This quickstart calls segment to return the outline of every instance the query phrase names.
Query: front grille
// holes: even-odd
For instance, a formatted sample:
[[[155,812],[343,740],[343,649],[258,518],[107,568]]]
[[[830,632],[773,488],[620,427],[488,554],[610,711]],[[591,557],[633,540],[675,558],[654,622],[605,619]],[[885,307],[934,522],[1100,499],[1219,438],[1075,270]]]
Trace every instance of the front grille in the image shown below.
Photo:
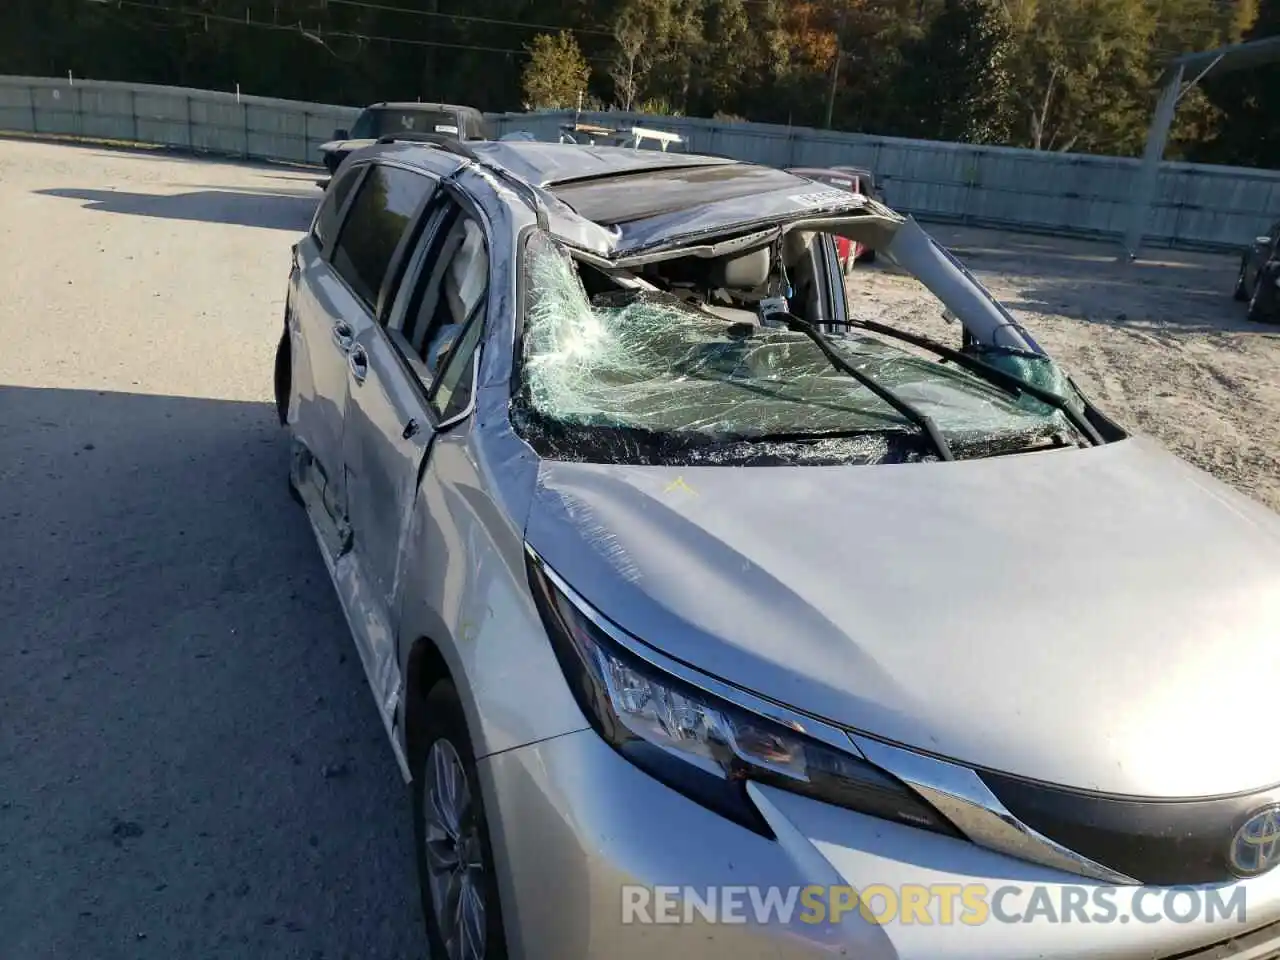
[[[1252,960],[1277,960],[1280,956],[1280,923],[1271,923],[1248,933],[1189,951],[1161,958],[1161,960],[1228,960],[1250,950],[1263,948],[1264,952],[1249,959]],[[1272,949],[1266,950],[1269,945]]]
[[[1148,885],[1168,886],[1221,882],[1234,879],[1228,860],[1230,846],[1237,830],[1252,814],[1268,804],[1280,802],[1280,787],[1248,795],[1196,801],[1154,801],[1097,796],[987,772],[980,775],[999,800],[1023,823],[1066,848]]]

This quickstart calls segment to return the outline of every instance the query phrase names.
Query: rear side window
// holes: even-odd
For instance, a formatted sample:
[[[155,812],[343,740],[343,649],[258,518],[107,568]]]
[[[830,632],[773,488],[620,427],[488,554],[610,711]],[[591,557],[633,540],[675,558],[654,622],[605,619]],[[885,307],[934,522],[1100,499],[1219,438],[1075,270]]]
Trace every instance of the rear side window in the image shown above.
[[[433,181],[422,175],[397,168],[375,165],[361,185],[353,201],[337,240],[332,259],[333,268],[347,283],[355,294],[372,310],[377,307],[378,295],[398,247],[419,206],[433,188]]]
[[[363,171],[363,167],[354,167],[345,171],[330,184],[326,191],[314,224],[313,233],[322,248],[326,248],[337,232],[341,209],[349,193]]]

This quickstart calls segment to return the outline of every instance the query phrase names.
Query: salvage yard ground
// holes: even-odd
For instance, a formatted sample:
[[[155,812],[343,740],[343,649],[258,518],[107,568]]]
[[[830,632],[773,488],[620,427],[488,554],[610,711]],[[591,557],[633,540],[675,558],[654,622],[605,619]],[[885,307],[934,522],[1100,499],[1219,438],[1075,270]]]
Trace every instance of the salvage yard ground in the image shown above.
[[[1247,323],[1245,307],[1230,298],[1239,267],[1239,257],[1152,249],[1139,264],[1117,264],[1114,246],[1083,241],[936,225],[930,231],[957,254],[1107,413],[1131,430],[1152,436],[1177,454],[1280,511],[1280,328]],[[954,344],[960,335],[943,321],[931,298],[914,280],[882,269],[857,267],[849,285],[854,314],[902,325]]]
[[[285,494],[286,450],[271,407],[271,360],[280,328],[291,242],[305,227],[320,195],[311,172],[86,147],[0,139],[0,732],[0,955],[24,958],[284,957],[373,960],[422,956],[405,795],[306,521]],[[1228,257],[1157,252],[1152,263],[1119,267],[1108,246],[940,227],[936,232],[1008,303],[1108,411],[1279,510],[1280,332],[1248,325],[1230,295],[1237,262]],[[889,271],[858,269],[850,283],[857,311],[928,327],[941,321]]]

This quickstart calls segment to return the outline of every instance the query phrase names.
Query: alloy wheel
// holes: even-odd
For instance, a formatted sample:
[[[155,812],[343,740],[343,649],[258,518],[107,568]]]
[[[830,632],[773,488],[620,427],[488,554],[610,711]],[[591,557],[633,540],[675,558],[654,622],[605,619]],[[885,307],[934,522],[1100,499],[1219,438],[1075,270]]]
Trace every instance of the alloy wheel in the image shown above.
[[[440,738],[432,744],[426,758],[424,775],[423,840],[431,902],[448,960],[484,960],[486,945],[486,883],[484,858],[471,785],[458,751],[448,739]]]

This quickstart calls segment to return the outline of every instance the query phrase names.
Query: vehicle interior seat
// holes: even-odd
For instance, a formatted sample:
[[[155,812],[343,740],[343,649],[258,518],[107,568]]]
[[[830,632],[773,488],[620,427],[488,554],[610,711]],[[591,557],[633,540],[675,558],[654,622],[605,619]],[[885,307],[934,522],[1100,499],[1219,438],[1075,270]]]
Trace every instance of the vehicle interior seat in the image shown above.
[[[812,323],[823,324],[829,322],[823,304],[822,292],[818,281],[822,250],[818,240],[819,234],[811,231],[794,230],[785,235],[783,247],[783,261],[793,292],[791,300],[791,312]]]
[[[708,273],[709,286],[715,293],[738,302],[754,303],[768,294],[766,288],[771,276],[773,265],[773,256],[771,248],[763,247],[747,253],[717,258],[710,261]]]
[[[709,262],[707,270],[708,297],[704,309],[733,323],[759,323],[756,306],[760,300],[769,295],[768,286],[773,271],[773,253],[771,248],[763,247],[747,253],[717,258]]]
[[[445,293],[454,322],[459,324],[464,323],[471,315],[487,288],[487,261],[482,230],[476,222],[468,218],[462,221],[464,232],[462,242],[449,266],[445,279]]]

